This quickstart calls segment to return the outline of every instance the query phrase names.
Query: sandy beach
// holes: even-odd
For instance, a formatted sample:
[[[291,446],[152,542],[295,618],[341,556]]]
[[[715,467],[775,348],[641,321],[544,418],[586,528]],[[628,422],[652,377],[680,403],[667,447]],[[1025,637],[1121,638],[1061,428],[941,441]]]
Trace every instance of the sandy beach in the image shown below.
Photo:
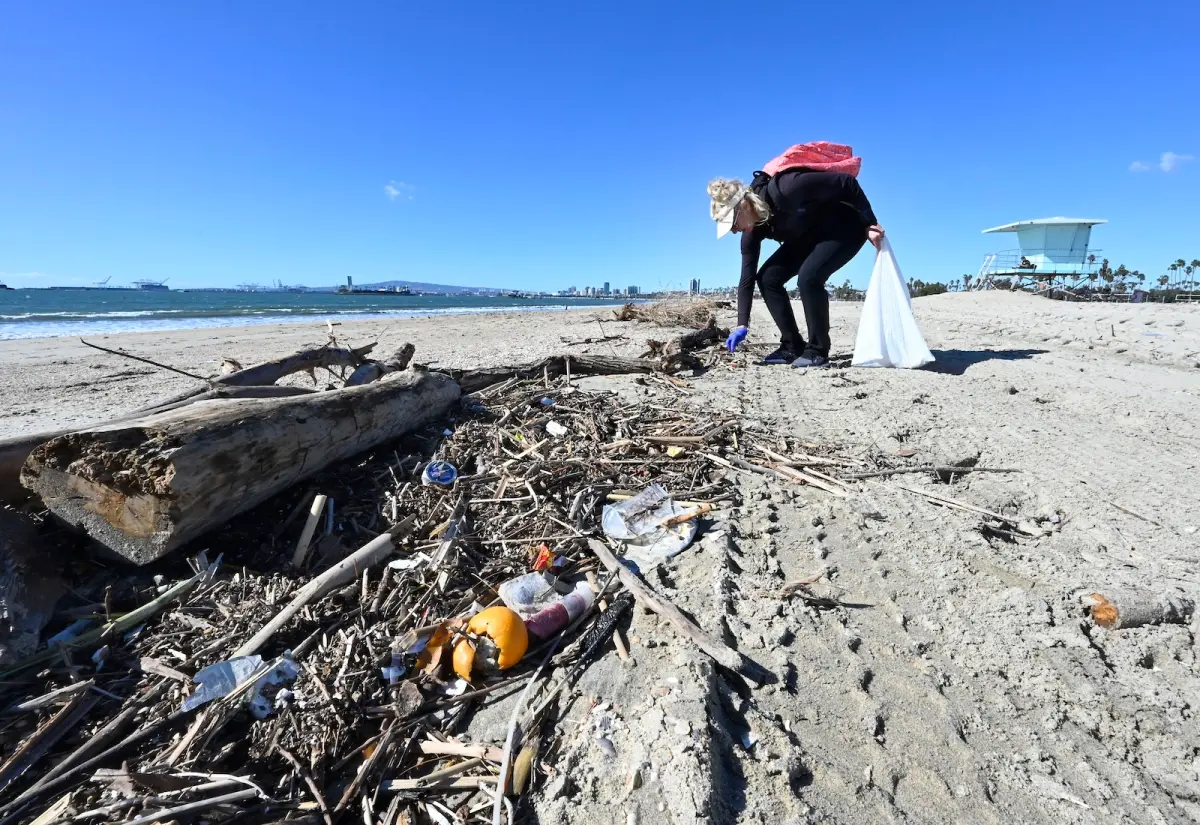
[[[833,499],[812,488],[784,490],[756,477],[741,477],[744,506],[730,514],[725,529],[684,554],[658,585],[703,625],[783,675],[780,683],[752,693],[686,650],[654,618],[638,612],[630,632],[637,669],[608,656],[587,672],[582,689],[620,709],[628,726],[614,734],[615,759],[573,728],[565,731],[556,780],[537,803],[541,823],[649,820],[669,808],[672,822],[1179,822],[1200,820],[1200,736],[1192,714],[1200,699],[1195,623],[1103,632],[1085,620],[1079,596],[1106,587],[1177,588],[1200,595],[1200,306],[1062,304],[1022,294],[990,292],[918,298],[913,307],[938,363],[921,371],[837,369],[807,373],[780,367],[727,366],[694,380],[683,393],[661,386],[635,387],[627,376],[588,382],[716,409],[858,455],[890,458],[910,449],[916,461],[1013,469],[1017,473],[964,475],[947,487],[920,475],[867,481],[851,499]],[[102,419],[194,385],[194,380],[88,349],[72,338],[0,342],[0,436]],[[667,337],[648,325],[595,320],[611,312],[585,311],[343,323],[336,335],[351,346],[378,339],[381,353],[412,340],[420,362],[460,367],[521,362],[562,350],[637,356],[647,337]],[[101,336],[94,341],[209,376],[227,356],[248,364],[325,341],[323,325]],[[978,516],[937,507],[903,487],[941,491],[977,506],[1055,520],[1062,528],[1041,538],[1014,540],[981,532]],[[823,610],[778,597],[779,585],[823,570],[841,598],[862,608]],[[834,304],[834,359],[848,361],[858,317],[858,304]],[[750,341],[770,344],[773,327],[759,303]],[[652,766],[655,779],[633,794],[626,778],[641,765]],[[571,343],[603,335],[626,336],[606,343]]]

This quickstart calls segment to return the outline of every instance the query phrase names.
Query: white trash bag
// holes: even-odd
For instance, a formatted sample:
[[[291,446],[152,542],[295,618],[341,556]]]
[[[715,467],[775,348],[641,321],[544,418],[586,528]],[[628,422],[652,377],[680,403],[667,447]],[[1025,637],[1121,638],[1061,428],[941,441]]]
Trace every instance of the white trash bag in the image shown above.
[[[934,358],[923,338],[912,312],[910,294],[889,242],[885,236],[882,248],[878,253],[866,296],[858,329],[852,365],[856,367],[894,367],[912,369],[933,362]]]

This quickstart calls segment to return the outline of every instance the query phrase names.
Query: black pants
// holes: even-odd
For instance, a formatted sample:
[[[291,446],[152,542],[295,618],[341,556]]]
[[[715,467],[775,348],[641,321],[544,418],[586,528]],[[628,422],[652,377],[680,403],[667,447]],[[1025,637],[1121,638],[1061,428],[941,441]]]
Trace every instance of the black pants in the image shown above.
[[[829,300],[824,286],[831,276],[854,258],[866,241],[864,231],[856,227],[850,230],[810,241],[786,242],[762,264],[758,274],[758,285],[764,301],[781,335],[781,346],[799,355],[819,355],[828,357],[831,345],[829,337]],[[808,331],[807,344],[799,331],[785,284],[796,275]]]

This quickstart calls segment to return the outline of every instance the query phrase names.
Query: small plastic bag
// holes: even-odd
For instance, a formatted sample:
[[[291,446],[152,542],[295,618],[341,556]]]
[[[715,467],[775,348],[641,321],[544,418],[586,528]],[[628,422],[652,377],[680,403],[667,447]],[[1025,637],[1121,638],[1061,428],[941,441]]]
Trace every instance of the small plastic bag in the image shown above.
[[[679,553],[692,543],[697,531],[697,525],[694,519],[669,527],[664,523],[673,517],[686,514],[688,510],[672,500],[666,490],[656,483],[631,498],[617,504],[606,505],[602,512],[602,529],[607,536],[623,543],[625,561],[632,564],[638,573],[645,574]]]
[[[912,369],[933,362],[934,358],[927,345],[913,315],[910,294],[889,242],[885,236],[882,248],[878,253],[866,296],[858,329],[852,365],[856,367],[894,367]]]

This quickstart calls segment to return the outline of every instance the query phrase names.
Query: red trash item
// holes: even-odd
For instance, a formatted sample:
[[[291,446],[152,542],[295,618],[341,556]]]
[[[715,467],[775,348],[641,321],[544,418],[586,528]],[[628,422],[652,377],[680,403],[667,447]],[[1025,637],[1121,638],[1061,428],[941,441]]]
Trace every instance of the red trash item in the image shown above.
[[[861,169],[862,159],[853,155],[853,150],[849,146],[823,141],[816,141],[792,146],[783,153],[770,161],[763,167],[763,171],[773,177],[786,170],[801,167],[817,171],[822,171],[846,173],[856,177]]]
[[[537,555],[532,566],[533,570],[537,572],[541,572],[551,567],[556,560],[556,556],[545,543],[539,546]]]

